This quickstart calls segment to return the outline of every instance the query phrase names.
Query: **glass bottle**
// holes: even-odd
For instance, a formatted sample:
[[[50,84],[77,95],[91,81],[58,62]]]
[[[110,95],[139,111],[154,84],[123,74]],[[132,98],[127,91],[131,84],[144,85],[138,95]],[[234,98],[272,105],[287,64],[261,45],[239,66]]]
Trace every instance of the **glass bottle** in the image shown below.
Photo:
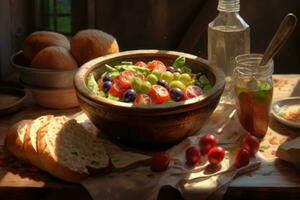
[[[244,129],[253,135],[259,138],[263,138],[268,130],[269,116],[270,109],[272,100],[273,90],[272,76],[273,70],[274,65],[272,60],[264,66],[258,66],[261,60],[263,55],[261,54],[247,54],[236,57],[236,67],[234,71],[233,80],[235,98],[236,102],[236,106],[239,120]]]
[[[219,0],[218,7],[219,12],[217,16],[208,26],[208,60],[211,65],[219,67],[224,70],[227,79],[231,77],[235,64],[235,57],[242,54],[250,53],[250,30],[249,26],[242,18],[239,14],[240,8],[240,0]]]

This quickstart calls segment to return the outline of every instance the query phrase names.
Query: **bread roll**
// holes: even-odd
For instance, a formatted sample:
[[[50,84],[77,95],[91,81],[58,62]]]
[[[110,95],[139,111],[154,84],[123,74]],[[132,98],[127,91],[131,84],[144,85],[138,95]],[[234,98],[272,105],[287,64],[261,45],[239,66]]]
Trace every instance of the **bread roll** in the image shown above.
[[[78,67],[78,66],[75,60],[69,52],[68,50],[62,47],[55,46],[51,46],[51,47],[44,48],[43,50],[38,53],[31,63],[31,66],[35,68],[45,69],[66,70],[74,69]]]
[[[94,58],[108,54],[119,52],[119,49],[118,44],[115,38],[111,35],[102,31],[98,30],[89,29],[87,30],[83,30],[77,33],[71,40],[71,53],[77,61],[79,65],[81,65],[90,60]]]
[[[63,35],[58,33],[45,31],[38,31],[29,35],[25,40],[23,44],[23,51],[24,55],[27,59],[31,60],[43,49],[50,46],[58,46],[66,48],[68,51],[70,48],[70,44],[67,38]]]

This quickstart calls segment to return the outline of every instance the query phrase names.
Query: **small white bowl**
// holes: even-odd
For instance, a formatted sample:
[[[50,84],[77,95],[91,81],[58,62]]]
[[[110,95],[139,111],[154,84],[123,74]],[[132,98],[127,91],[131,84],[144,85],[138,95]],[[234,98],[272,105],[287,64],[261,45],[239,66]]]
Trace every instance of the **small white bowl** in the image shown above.
[[[290,98],[286,98],[276,101],[272,104],[271,111],[271,112],[276,119],[280,122],[288,126],[295,128],[300,128],[300,122],[296,122],[294,121],[288,120],[280,116],[278,113],[283,106],[294,105],[300,105],[300,97],[288,97]]]

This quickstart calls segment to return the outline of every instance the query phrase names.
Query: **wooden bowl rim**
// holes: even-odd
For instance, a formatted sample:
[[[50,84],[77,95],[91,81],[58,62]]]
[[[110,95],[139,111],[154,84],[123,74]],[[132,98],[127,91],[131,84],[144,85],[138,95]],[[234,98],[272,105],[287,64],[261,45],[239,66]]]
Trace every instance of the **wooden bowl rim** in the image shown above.
[[[225,85],[225,76],[221,69],[208,65],[207,61],[197,56],[185,53],[174,51],[148,49],[146,50],[135,50],[125,51],[96,58],[82,65],[78,71],[75,75],[74,80],[74,86],[77,92],[79,97],[87,99],[94,103],[117,108],[122,109],[140,111],[146,112],[152,110],[167,110],[179,108],[185,108],[193,105],[198,104],[202,107],[209,103],[209,100],[214,98],[220,92],[222,92]],[[205,94],[188,100],[181,101],[168,104],[135,105],[128,103],[110,100],[106,98],[98,96],[88,89],[86,85],[86,78],[89,73],[101,65],[103,65],[108,61],[121,57],[134,55],[141,56],[146,55],[153,54],[153,56],[162,57],[166,55],[166,54],[176,56],[183,56],[189,59],[202,64],[206,65],[214,75],[216,79],[215,84],[211,90]]]
[[[21,50],[11,56],[10,61],[10,62],[14,68],[20,71],[24,71],[31,72],[52,74],[67,73],[76,73],[79,68],[73,69],[62,70],[46,69],[40,69],[27,66],[25,66],[15,63],[15,58],[20,55],[23,54],[23,51]]]

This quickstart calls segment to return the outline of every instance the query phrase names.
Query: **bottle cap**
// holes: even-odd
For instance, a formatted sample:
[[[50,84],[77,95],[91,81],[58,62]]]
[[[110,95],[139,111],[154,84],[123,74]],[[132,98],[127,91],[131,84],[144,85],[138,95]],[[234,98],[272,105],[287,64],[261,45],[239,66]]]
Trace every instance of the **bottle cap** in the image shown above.
[[[217,9],[220,11],[227,12],[239,12],[240,10],[240,0],[219,0],[218,7]]]

